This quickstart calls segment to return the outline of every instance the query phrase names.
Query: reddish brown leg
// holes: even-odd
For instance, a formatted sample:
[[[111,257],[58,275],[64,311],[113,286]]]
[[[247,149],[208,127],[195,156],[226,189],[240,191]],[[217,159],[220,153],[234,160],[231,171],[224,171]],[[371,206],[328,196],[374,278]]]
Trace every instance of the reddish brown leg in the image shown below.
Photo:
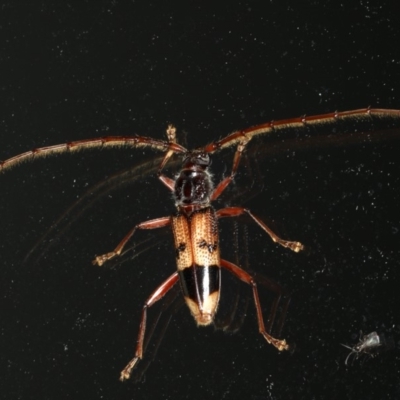
[[[235,153],[234,158],[232,170],[230,176],[229,176],[222,180],[214,190],[212,195],[211,197],[211,201],[213,201],[219,197],[230,183],[233,179],[237,171],[240,162],[241,156],[243,152],[245,147],[249,141],[251,139],[243,139],[239,144]]]
[[[133,235],[137,229],[153,229],[165,227],[170,224],[170,217],[162,217],[160,218],[144,222],[137,225],[125,236],[113,251],[96,257],[92,263],[100,266],[112,258],[119,255],[128,241]],[[162,170],[172,155],[177,152],[181,153],[187,150],[180,146],[176,143],[176,128],[172,125],[168,125],[166,132],[167,134],[169,144],[169,148],[162,161],[158,170],[158,174],[159,178],[171,191],[174,190],[174,180],[161,174]]]
[[[168,177],[163,175],[162,172],[163,169],[170,158],[176,151],[172,146],[177,143],[176,138],[176,128],[172,125],[168,125],[166,132],[168,139],[168,141],[171,147],[165,155],[162,161],[158,170],[158,176],[162,183],[166,186],[172,191],[174,190],[175,181],[172,179]]]
[[[117,246],[114,250],[110,252],[96,257],[93,261],[93,265],[97,265],[101,266],[107,261],[116,256],[120,255],[124,247],[128,241],[133,235],[137,229],[152,229],[161,228],[169,225],[171,221],[171,217],[162,217],[156,219],[143,222],[137,225],[132,229],[128,233]]]
[[[175,182],[174,180],[162,174],[161,173],[158,177],[164,185],[172,191],[174,190]]]
[[[175,285],[179,278],[178,272],[175,272],[157,288],[146,301],[143,307],[141,320],[139,330],[138,338],[135,355],[121,372],[120,379],[122,381],[129,379],[132,370],[135,366],[139,360],[143,358],[143,344],[145,333],[146,327],[147,313],[147,309],[160,299]]]
[[[146,329],[147,333],[143,346],[143,353],[146,353],[146,357],[140,367],[139,371],[136,371],[134,379],[135,383],[141,382],[146,372],[155,359],[159,348],[164,337],[170,322],[173,316],[184,304],[183,298],[179,290],[175,290],[175,293],[170,293],[173,295],[163,299],[163,303],[158,315],[155,319],[150,329]],[[154,344],[148,354],[147,347],[151,341],[155,343]],[[163,315],[164,319],[165,320],[161,321]],[[179,296],[179,301],[176,300]],[[130,379],[133,378],[131,374]],[[155,334],[156,329],[157,329],[157,333]]]
[[[283,301],[283,304],[281,309],[279,321],[276,325],[275,333],[280,335],[286,316],[289,304],[291,299],[289,294],[283,287],[273,280],[263,275],[259,274],[253,274],[253,279],[255,279],[257,283],[262,285],[272,292],[275,293],[275,297],[271,307],[270,313],[267,324],[266,329],[268,332],[272,332],[273,327],[280,302]]]
[[[225,268],[237,277],[244,282],[248,284],[252,287],[254,300],[256,308],[259,328],[259,331],[267,341],[269,343],[276,347],[279,351],[286,350],[289,348],[285,340],[280,340],[273,337],[266,331],[263,318],[261,306],[258,293],[257,286],[254,280],[251,275],[234,264],[222,259],[221,260],[221,266]]]
[[[253,214],[248,209],[241,207],[229,207],[227,208],[221,209],[216,212],[218,218],[227,217],[236,217],[242,215],[246,213],[270,236],[272,240],[282,246],[290,249],[295,252],[298,252],[304,249],[304,246],[299,242],[292,241],[288,241],[284,240],[279,237],[259,218]]]

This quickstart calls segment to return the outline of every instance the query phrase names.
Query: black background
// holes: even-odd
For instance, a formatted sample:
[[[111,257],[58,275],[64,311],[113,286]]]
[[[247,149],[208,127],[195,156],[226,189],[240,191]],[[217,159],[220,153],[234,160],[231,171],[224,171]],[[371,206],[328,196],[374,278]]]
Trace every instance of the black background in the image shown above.
[[[376,331],[399,341],[398,285],[399,281],[399,174],[397,130],[392,136],[385,134],[372,142],[361,136],[356,144],[343,140],[326,145],[278,137],[250,145],[236,182],[215,205],[218,209],[228,204],[248,206],[284,238],[302,241],[308,250],[299,255],[277,247],[255,226],[248,224],[249,262],[252,269],[275,279],[294,293],[282,336],[297,347],[293,353],[279,353],[258,334],[252,305],[241,329],[233,336],[212,328],[198,329],[185,307],[175,312],[156,357],[139,383],[118,381],[119,373],[133,353],[143,300],[175,269],[171,237],[154,232],[137,234],[135,253],[129,252],[114,269],[92,267],[93,255],[110,251],[132,226],[144,220],[170,214],[174,208],[169,192],[155,179],[155,162],[138,167],[156,156],[151,150],[96,150],[42,159],[16,167],[0,176],[1,253],[0,397],[7,399],[174,399],[178,398],[255,399],[355,399],[400,398],[398,346],[372,359],[359,359],[347,366],[344,362],[348,352],[340,343],[355,345],[361,332]],[[176,123],[182,143],[192,149],[242,128],[271,120],[366,107],[399,108],[400,82],[399,22],[392,1],[310,2],[230,2],[225,4],[122,1],[115,0],[54,4],[50,2],[3,2],[0,14],[0,158],[4,159],[32,148],[96,136],[138,134],[163,139],[167,122]],[[235,261],[231,224],[221,225],[223,257]],[[231,153],[214,157],[215,181],[221,178],[230,167]],[[129,186],[111,177],[130,166],[134,167]],[[57,225],[56,220],[78,199],[82,199]],[[344,126],[351,134],[357,126]],[[93,189],[101,181],[106,188]],[[177,171],[172,163],[168,174]]]

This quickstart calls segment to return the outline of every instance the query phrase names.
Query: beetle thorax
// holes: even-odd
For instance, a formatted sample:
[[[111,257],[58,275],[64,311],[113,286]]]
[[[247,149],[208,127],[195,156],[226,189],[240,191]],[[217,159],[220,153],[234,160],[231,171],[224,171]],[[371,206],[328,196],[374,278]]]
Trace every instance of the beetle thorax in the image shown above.
[[[207,169],[210,164],[210,159],[207,153],[194,152],[188,154],[184,160],[181,172],[179,174],[175,182],[175,187],[174,192],[176,204],[179,208],[181,206],[183,207],[192,205],[198,207],[207,206],[210,202],[210,198],[213,191],[213,185],[211,176]]]

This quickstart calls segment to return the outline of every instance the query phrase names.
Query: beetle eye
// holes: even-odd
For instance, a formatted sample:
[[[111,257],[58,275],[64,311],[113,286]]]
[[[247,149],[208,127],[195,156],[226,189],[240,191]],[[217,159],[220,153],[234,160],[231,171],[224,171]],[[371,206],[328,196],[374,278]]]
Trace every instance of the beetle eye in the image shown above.
[[[211,161],[208,153],[198,153],[196,159],[196,164],[204,166],[209,166]]]
[[[188,165],[193,165],[199,166],[204,168],[208,167],[211,163],[210,157],[208,153],[202,152],[195,152],[191,153],[188,153],[186,157],[185,157],[183,161],[183,165],[190,166]]]

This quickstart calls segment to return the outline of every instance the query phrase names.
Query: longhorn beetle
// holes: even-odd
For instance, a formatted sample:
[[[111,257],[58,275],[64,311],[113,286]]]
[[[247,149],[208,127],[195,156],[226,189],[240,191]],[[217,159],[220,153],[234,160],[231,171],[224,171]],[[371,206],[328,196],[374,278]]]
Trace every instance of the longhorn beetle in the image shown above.
[[[249,140],[244,134],[239,142],[234,158],[231,174],[214,187],[208,170],[210,159],[207,149],[188,152],[184,150],[184,157],[181,170],[176,181],[162,174],[162,169],[174,152],[182,152],[182,148],[176,146],[176,128],[169,124],[167,131],[169,149],[162,161],[158,173],[159,178],[174,194],[177,211],[176,215],[158,218],[138,224],[127,234],[113,251],[96,257],[93,263],[100,266],[110,259],[120,254],[125,245],[137,229],[152,229],[165,227],[171,225],[174,237],[177,265],[177,270],[158,287],[146,301],[143,308],[136,351],[135,355],[121,373],[121,380],[128,379],[134,366],[143,356],[143,345],[147,316],[147,309],[160,299],[179,281],[187,305],[198,326],[206,326],[212,323],[217,310],[220,294],[220,268],[225,268],[243,281],[252,286],[260,332],[268,342],[280,350],[288,349],[287,341],[274,338],[265,329],[256,283],[250,275],[235,264],[220,258],[218,227],[218,219],[224,217],[235,217],[246,213],[277,243],[298,253],[303,247],[302,243],[283,240],[274,233],[256,216],[250,210],[240,207],[230,207],[215,211],[210,203],[217,199],[233,179],[238,167],[242,153]]]

